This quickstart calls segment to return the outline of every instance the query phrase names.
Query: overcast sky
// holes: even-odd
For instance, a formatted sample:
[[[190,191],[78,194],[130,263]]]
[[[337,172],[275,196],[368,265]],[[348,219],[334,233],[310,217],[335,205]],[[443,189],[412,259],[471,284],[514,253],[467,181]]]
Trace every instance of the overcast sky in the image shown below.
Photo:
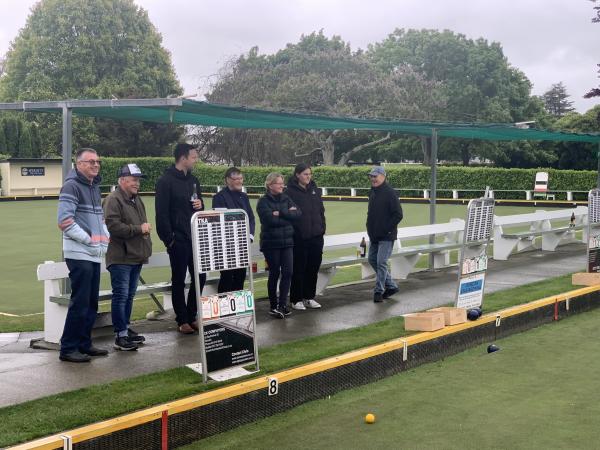
[[[252,46],[258,46],[261,53],[273,53],[290,42],[296,43],[301,35],[322,29],[327,36],[338,35],[350,43],[353,49],[366,48],[368,44],[381,41],[396,28],[412,28],[449,29],[472,38],[483,38],[501,43],[509,62],[524,72],[533,84],[533,94],[543,94],[553,83],[564,82],[577,110],[582,113],[599,103],[600,99],[585,100],[581,97],[591,88],[599,85],[596,63],[600,63],[598,44],[600,24],[592,24],[593,3],[587,0],[340,0],[135,0],[136,4],[147,10],[151,20],[163,36],[163,45],[171,52],[176,72],[187,94],[202,94],[223,63],[233,56],[247,52]],[[0,55],[4,54],[20,28],[24,26],[30,8],[36,0],[0,0]]]

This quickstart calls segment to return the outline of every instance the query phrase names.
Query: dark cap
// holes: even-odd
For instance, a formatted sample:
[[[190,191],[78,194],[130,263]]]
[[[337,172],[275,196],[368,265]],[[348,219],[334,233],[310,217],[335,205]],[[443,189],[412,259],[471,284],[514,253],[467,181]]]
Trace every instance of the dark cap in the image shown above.
[[[117,173],[118,178],[128,176],[138,177],[141,178],[145,178],[145,176],[141,171],[139,167],[134,163],[130,163],[132,164],[127,164],[123,166],[119,169],[118,174]]]

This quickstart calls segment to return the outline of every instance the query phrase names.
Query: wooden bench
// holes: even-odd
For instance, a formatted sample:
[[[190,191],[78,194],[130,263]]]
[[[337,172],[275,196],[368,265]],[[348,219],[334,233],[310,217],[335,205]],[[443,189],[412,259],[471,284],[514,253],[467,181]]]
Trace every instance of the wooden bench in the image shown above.
[[[505,216],[495,216],[494,220],[493,243],[493,258],[497,260],[507,260],[511,254],[540,248],[546,251],[554,251],[560,245],[575,242],[585,242],[587,214],[587,207],[581,205],[577,208],[551,211],[540,210],[533,213]],[[578,240],[575,234],[577,230],[583,230],[584,237]],[[573,213],[575,216],[575,222],[572,226],[564,224],[570,222]],[[510,231],[514,228],[530,227],[524,231]],[[541,247],[537,242],[541,237]]]

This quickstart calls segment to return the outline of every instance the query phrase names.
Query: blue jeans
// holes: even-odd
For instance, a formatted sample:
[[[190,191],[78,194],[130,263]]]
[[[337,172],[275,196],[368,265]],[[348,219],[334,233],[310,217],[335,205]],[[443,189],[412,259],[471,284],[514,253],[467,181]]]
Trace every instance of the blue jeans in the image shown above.
[[[397,289],[397,285],[392,278],[388,268],[388,261],[391,255],[393,249],[394,241],[381,241],[377,242],[371,242],[368,254],[368,261],[376,273],[376,282],[374,292],[377,293],[382,293],[389,288]]]
[[[60,354],[65,355],[77,351],[88,351],[92,345],[91,332],[97,315],[100,279],[100,263],[91,262],[83,260],[65,259],[69,272],[69,277],[71,285],[71,296],[62,336],[60,342]]]
[[[142,265],[111,264],[107,269],[110,273],[112,290],[111,315],[115,333],[120,337],[126,336],[131,314],[133,302],[137,287]]]

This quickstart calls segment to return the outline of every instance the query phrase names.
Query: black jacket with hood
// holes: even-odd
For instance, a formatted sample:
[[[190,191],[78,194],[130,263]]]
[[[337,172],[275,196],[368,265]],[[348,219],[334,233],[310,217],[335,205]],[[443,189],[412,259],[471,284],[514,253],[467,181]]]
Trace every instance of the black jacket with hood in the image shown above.
[[[366,226],[370,241],[374,243],[381,241],[395,241],[397,238],[397,227],[403,217],[402,208],[398,196],[392,187],[386,182],[377,187],[372,187],[369,196],[367,218]]]
[[[305,190],[299,183],[297,177],[292,175],[287,185],[286,193],[293,201],[302,212],[301,218],[293,222],[295,234],[294,238],[297,240],[306,240],[324,235],[326,230],[325,210],[321,196],[321,191],[317,186],[315,182],[311,180]]]
[[[200,193],[200,184],[198,179],[189,172],[185,173],[174,166],[167,168],[156,184],[155,204],[156,224],[158,236],[162,240],[166,247],[171,247],[174,241],[191,243],[191,226],[190,221],[193,214],[198,211],[193,209],[191,199],[195,184],[198,199],[202,200],[202,211],[205,206]]]

